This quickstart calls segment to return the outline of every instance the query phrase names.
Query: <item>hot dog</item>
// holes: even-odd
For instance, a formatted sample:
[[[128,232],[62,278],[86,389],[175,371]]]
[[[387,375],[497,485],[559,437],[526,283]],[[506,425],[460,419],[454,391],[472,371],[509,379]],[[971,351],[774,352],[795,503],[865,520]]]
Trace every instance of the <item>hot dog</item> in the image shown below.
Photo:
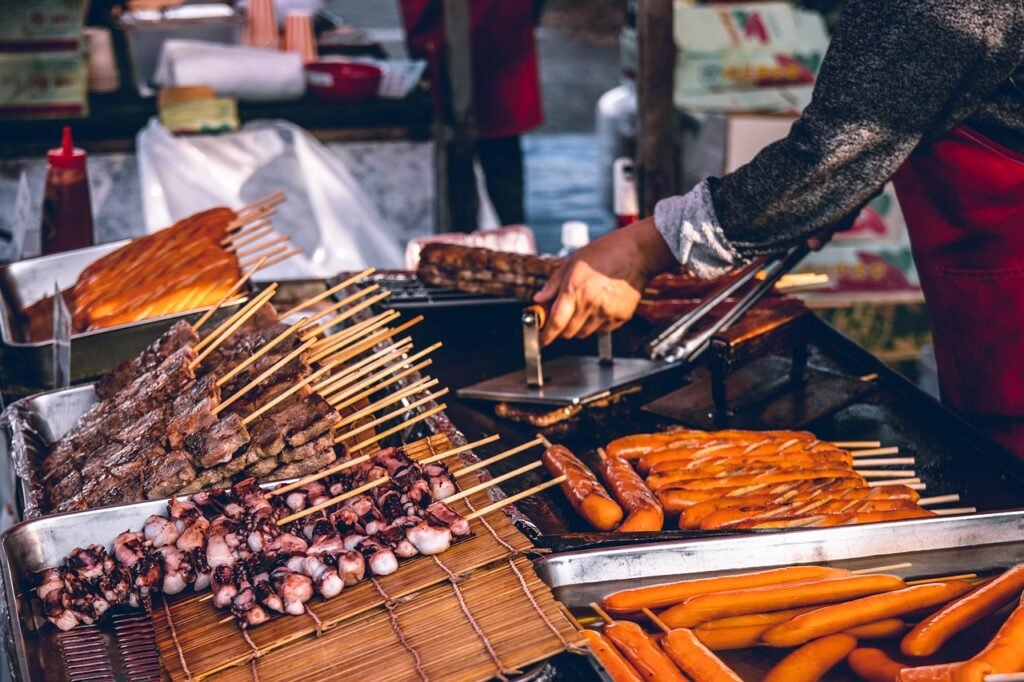
[[[666,512],[675,514],[683,511],[695,504],[725,497],[736,497],[755,494],[779,494],[792,490],[824,490],[853,489],[866,486],[856,479],[848,478],[839,479],[815,479],[803,481],[776,483],[761,483],[754,485],[737,486],[702,490],[692,490],[678,485],[654,491]]]
[[[651,639],[638,624],[627,621],[615,621],[604,626],[604,634],[633,666],[643,679],[653,682],[687,682],[686,678],[679,670],[674,663]]]
[[[829,605],[798,616],[785,623],[774,626],[763,634],[762,639],[771,646],[780,647],[798,646],[813,639],[844,631],[857,626],[899,616],[946,603],[962,595],[971,589],[971,585],[963,581],[949,581],[918,585],[857,598],[845,603]]]
[[[691,597],[741,589],[796,583],[842,577],[850,574],[847,570],[813,566],[797,566],[749,573],[731,576],[698,579],[625,590],[610,594],[602,600],[602,607],[610,613],[619,615],[637,612],[644,608],[657,609],[676,604]],[[759,609],[749,613],[771,609]]]
[[[999,610],[1019,597],[1024,588],[1024,565],[1019,565],[1010,569],[992,581],[977,588],[924,619],[905,636],[901,643],[901,650],[905,655],[918,657],[929,656],[937,652],[943,644],[956,634],[971,627],[988,615]]]
[[[661,647],[684,673],[694,682],[743,682],[741,678],[699,641],[691,631],[686,629],[678,629],[668,632],[661,642]]]
[[[736,524],[732,527],[738,529],[762,529],[828,527],[850,525],[933,517],[935,513],[923,508],[913,508],[901,510],[867,512],[855,514],[836,514],[830,515],[824,514],[765,521],[749,521]]]
[[[789,654],[766,675],[763,682],[817,682],[833,667],[845,659],[857,647],[857,641],[854,637],[843,634],[835,634],[809,643]]]
[[[664,459],[653,464],[647,473],[655,474],[679,470],[686,471],[715,470],[726,468],[737,468],[742,466],[786,464],[808,466],[823,466],[827,464],[835,466],[848,468],[852,467],[852,457],[849,453],[837,451],[825,451],[821,452],[787,452],[760,456],[739,455],[734,457],[722,456],[714,456],[686,459]]]
[[[854,673],[867,682],[896,682],[900,672],[905,666],[891,659],[884,651],[874,648],[857,648],[851,652],[847,658],[847,663]]]
[[[620,457],[607,456],[600,462],[599,469],[601,477],[615,498],[627,515],[617,531],[625,532],[660,531],[664,523],[664,513],[660,502],[647,487],[628,461]]]
[[[752,625],[747,626],[711,629],[705,629],[701,626],[693,629],[694,634],[702,644],[712,651],[721,651],[751,648],[761,645],[760,637],[769,626],[765,625]]]
[[[804,469],[789,470],[781,469],[774,471],[760,471],[756,473],[735,475],[719,478],[706,478],[686,481],[684,488],[694,490],[705,490],[725,488],[732,488],[763,483],[772,484],[820,479],[849,479],[855,481],[860,485],[866,485],[865,480],[857,473],[849,469],[824,468],[811,471]],[[680,485],[670,475],[651,475],[647,480],[648,487],[655,491],[674,485]]]
[[[641,682],[642,678],[636,670],[604,636],[593,630],[584,629],[580,632],[585,638],[591,651],[600,662],[608,674],[614,682]]]
[[[769,626],[785,622],[796,616],[814,609],[814,606],[763,613],[755,613],[729,617],[707,621],[698,626],[699,629],[708,630],[757,626]]]
[[[1024,672],[1024,606],[1018,606],[986,647],[969,661],[973,665],[958,672],[959,677],[965,682],[975,682],[974,676],[978,674]]]
[[[671,627],[690,627],[709,620],[731,616],[847,601],[904,588],[904,582],[895,576],[881,575],[864,575],[860,576],[846,576],[794,584],[775,585],[708,594],[691,597],[661,613],[660,618]],[[804,614],[801,618],[812,614]]]
[[[726,430],[715,432],[706,432],[694,430],[678,430],[668,432],[648,434],[638,434],[617,439],[610,442],[606,449],[609,455],[619,456],[632,460],[656,449],[685,444],[695,445],[714,440],[720,440],[738,444],[744,443],[749,444],[762,441],[768,438],[798,439],[812,441],[816,440],[815,435],[805,432],[793,432],[781,431],[769,432]]]
[[[824,498],[817,501],[794,504],[768,505],[751,508],[738,507],[716,511],[706,517],[700,525],[700,530],[714,530],[735,527],[743,523],[795,518],[811,515],[861,515],[874,512],[909,510],[921,510],[916,504],[908,500],[831,500]]]
[[[890,618],[879,621],[847,629],[842,632],[855,637],[859,640],[886,639],[896,638],[906,632],[907,626],[903,621],[898,618]]]
[[[790,471],[807,472],[817,470],[839,470],[853,472],[848,466],[841,464],[827,464],[819,466],[801,461],[787,461],[774,463],[761,463],[757,462],[747,463],[736,462],[693,469],[671,469],[648,475],[646,479],[647,484],[653,488],[675,485],[687,488],[691,482],[709,479],[730,479],[742,476],[764,475]]]
[[[545,450],[542,456],[543,463],[552,476],[566,475],[567,479],[560,486],[573,508],[592,526],[597,530],[608,531],[615,529],[623,519],[623,509],[613,500],[591,471],[565,447],[554,445]]]

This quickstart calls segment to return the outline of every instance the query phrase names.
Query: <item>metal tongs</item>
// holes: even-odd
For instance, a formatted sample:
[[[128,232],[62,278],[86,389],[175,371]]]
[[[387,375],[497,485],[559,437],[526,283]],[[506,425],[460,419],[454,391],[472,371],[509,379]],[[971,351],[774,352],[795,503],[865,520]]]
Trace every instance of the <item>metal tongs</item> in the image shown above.
[[[694,361],[707,349],[713,336],[729,328],[768,293],[782,277],[795,267],[812,249],[807,243],[802,243],[779,255],[759,258],[741,269],[736,277],[713,292],[695,308],[678,319],[647,345],[651,359],[659,358],[669,362]],[[698,334],[684,340],[690,330],[733,294],[755,278],[760,272],[764,272],[764,277],[720,319]]]

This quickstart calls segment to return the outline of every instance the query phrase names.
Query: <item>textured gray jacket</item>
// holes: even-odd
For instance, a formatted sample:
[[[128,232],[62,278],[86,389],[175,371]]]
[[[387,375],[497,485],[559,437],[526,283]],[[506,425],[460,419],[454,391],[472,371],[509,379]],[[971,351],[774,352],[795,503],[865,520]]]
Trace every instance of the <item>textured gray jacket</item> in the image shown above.
[[[708,178],[688,194],[663,200],[656,206],[655,224],[679,260],[700,276],[717,276],[744,259],[791,245],[856,213],[880,189],[919,144],[936,139],[962,122],[1014,150],[1024,151],[1024,0],[847,0],[816,82],[813,100],[786,138],[763,149],[751,163],[721,178]]]

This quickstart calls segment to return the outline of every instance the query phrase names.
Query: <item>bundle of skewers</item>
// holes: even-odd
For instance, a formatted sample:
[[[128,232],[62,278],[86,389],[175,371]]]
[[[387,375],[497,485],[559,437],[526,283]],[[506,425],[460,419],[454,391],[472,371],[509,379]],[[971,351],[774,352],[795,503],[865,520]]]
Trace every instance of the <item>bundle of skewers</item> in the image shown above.
[[[268,267],[300,253],[301,249],[289,245],[287,236],[276,234],[269,220],[286,195],[277,192],[235,211],[221,206],[189,216],[158,232],[139,238],[95,261],[83,270],[74,285],[62,293],[72,315],[72,331],[84,332],[198,309],[215,304],[243,273],[258,263],[260,268]],[[52,298],[46,298],[25,309],[30,340],[45,340],[52,336]]]
[[[409,378],[431,364],[425,357],[441,344],[413,353],[409,337],[384,344],[422,319],[418,318],[390,327],[399,314],[391,310],[331,332],[389,294],[370,285],[313,313],[307,311],[373,271],[364,271],[280,314],[269,302],[277,288],[271,284],[204,337],[199,334],[217,308],[242,287],[251,269],[195,325],[180,321],[135,359],[122,363],[95,386],[100,401],[82,416],[77,426],[55,443],[41,465],[45,504],[50,510],[68,511],[230,486],[232,481],[249,476],[271,480],[306,475],[373,444],[440,411],[445,405],[431,407],[399,425],[374,434],[373,430],[445,395],[429,377]],[[369,402],[377,393],[398,385],[385,397]]]
[[[858,571],[812,566],[799,566],[651,586],[612,593],[590,607],[601,617],[602,630],[585,630],[591,650],[616,682],[633,682],[644,679],[708,682],[742,681],[717,652],[760,648],[790,651],[762,678],[767,682],[816,682],[844,663],[857,678],[872,682],[1022,682],[1024,674],[1024,564],[990,577],[968,574],[908,581],[885,572],[913,567],[907,563]],[[969,631],[987,618],[1001,625],[988,642],[969,641]],[[652,632],[641,626],[646,620]]]
[[[898,449],[873,442],[823,442],[808,432],[702,431],[679,429],[669,432],[629,436],[612,441],[599,455],[602,459],[598,467],[601,480],[565,447],[550,446],[544,460],[552,474],[568,474],[563,490],[576,511],[597,530],[629,532],[663,530],[667,519],[677,519],[678,527],[685,530],[754,530],[835,526],[975,512],[974,508],[931,509],[937,505],[959,502],[958,494],[921,498],[925,486],[912,469],[900,468],[915,465],[914,457],[899,457]]]
[[[444,461],[498,438],[493,436],[414,461],[402,448],[388,448],[349,460],[292,483],[264,491],[249,478],[229,488],[196,493],[185,499],[170,498],[166,515],[151,515],[141,530],[123,532],[114,539],[111,551],[99,544],[73,550],[61,565],[41,570],[36,591],[47,619],[63,631],[96,621],[114,605],[150,608],[154,594],[175,595],[190,587],[198,593],[210,588],[209,600],[218,608],[230,609],[231,617],[243,628],[267,622],[273,613],[309,614],[306,603],[316,595],[329,600],[368,576],[388,576],[399,569],[399,560],[439,554],[473,533],[469,522],[561,482],[558,478],[462,516],[452,504],[537,466],[532,466],[460,490],[455,480],[540,443],[532,441],[451,473]]]

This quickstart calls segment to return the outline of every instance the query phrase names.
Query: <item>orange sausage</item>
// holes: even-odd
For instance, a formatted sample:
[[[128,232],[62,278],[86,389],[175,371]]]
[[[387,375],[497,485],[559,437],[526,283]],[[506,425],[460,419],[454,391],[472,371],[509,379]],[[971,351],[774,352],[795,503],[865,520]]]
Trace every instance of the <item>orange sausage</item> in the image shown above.
[[[758,494],[780,494],[794,490],[804,491],[821,490],[859,489],[866,486],[861,480],[845,478],[815,479],[802,481],[775,483],[764,482],[753,485],[735,486],[704,490],[694,490],[679,486],[672,486],[654,491],[666,512],[674,514],[681,513],[694,504],[725,497],[735,497]]]
[[[966,681],[974,674],[974,670],[981,670],[987,666],[987,673],[1008,673],[1024,671],[1024,606],[1018,606],[987,646],[969,661],[977,665],[962,671],[962,676]]]
[[[604,634],[616,647],[644,679],[653,682],[688,682],[673,662],[652,640],[638,624],[628,621],[614,621],[604,627]]]
[[[775,585],[701,595],[689,598],[660,614],[661,620],[671,627],[690,627],[709,620],[731,616],[847,601],[881,593],[894,591],[905,587],[905,583],[895,576],[883,575],[857,575],[793,584]],[[813,615],[817,610],[799,616],[771,629],[781,628],[796,620]],[[881,616],[842,627],[835,631],[887,617]]]
[[[867,682],[896,682],[900,672],[905,666],[891,659],[884,651],[874,648],[857,648],[848,655],[847,662],[852,671],[863,680]]]
[[[901,643],[901,650],[906,655],[919,657],[933,655],[954,635],[972,626],[987,616],[998,611],[1019,597],[1024,589],[1024,565],[1019,565],[1010,569],[995,579],[977,588],[924,619],[907,634]]]
[[[560,486],[573,508],[595,529],[603,531],[614,530],[623,519],[623,510],[610,496],[591,471],[564,446],[554,445],[545,450],[542,456],[542,461],[552,476],[566,475],[567,479]]]
[[[685,629],[677,629],[669,632],[661,642],[661,647],[684,673],[694,682],[744,682],[741,678],[696,638],[692,631]]]
[[[843,631],[844,633],[855,637],[859,640],[890,639],[897,637],[905,633],[907,629],[907,625],[900,618],[890,618],[867,624],[854,627]]]
[[[813,610],[816,607],[804,607],[802,608],[762,613],[755,613],[712,620],[702,623],[698,628],[707,630],[755,626],[770,626],[785,622],[800,614]]]
[[[711,629],[704,629],[702,625],[693,629],[694,634],[702,644],[712,651],[720,651],[752,648],[761,645],[761,636],[770,625],[750,625],[746,626]]]
[[[854,637],[844,634],[835,634],[809,643],[792,652],[781,661],[764,677],[763,682],[817,682],[832,668],[846,658],[857,647],[857,641]]]
[[[591,651],[614,682],[641,682],[642,678],[636,670],[604,636],[593,630],[585,629],[580,632],[586,640]]]
[[[849,575],[848,570],[813,566],[796,566],[728,576],[698,579],[657,585],[620,591],[606,596],[602,601],[602,607],[611,614],[621,615],[640,611],[644,608],[657,609],[673,605],[694,596],[741,589],[825,579]]]
[[[785,623],[775,626],[764,634],[763,639],[769,645],[779,647],[797,646],[813,639],[884,619],[897,617],[923,609],[944,604],[962,595],[971,589],[971,585],[963,581],[950,581],[918,585],[880,594],[876,594],[844,603],[830,605],[796,617]]]
[[[933,517],[936,513],[922,508],[911,508],[902,510],[880,511],[851,514],[819,514],[808,516],[765,521],[752,521],[737,523],[731,528],[740,529],[762,529],[828,527],[871,523]]]
[[[910,500],[833,500],[823,497],[817,501],[788,504],[777,504],[749,507],[738,507],[723,509],[709,514],[700,525],[700,530],[715,530],[735,527],[740,525],[821,515],[830,516],[861,516],[868,513],[906,511],[916,512],[922,509]]]
[[[607,456],[599,465],[599,472],[607,487],[626,513],[626,518],[618,528],[618,532],[630,532],[661,531],[664,524],[664,511],[659,501],[647,487],[628,461],[620,457]]]
[[[831,452],[808,452],[802,451],[797,453],[788,452],[770,455],[738,455],[734,457],[712,455],[708,457],[681,459],[670,459],[656,462],[644,473],[657,474],[675,471],[699,471],[711,469],[750,467],[750,466],[800,465],[806,467],[827,465],[848,468],[852,467],[852,456],[848,453],[835,451]]]
[[[768,471],[717,478],[710,478],[691,480],[680,486],[693,490],[704,490],[745,486],[763,483],[772,484],[820,479],[827,479],[846,478],[856,481],[861,485],[866,485],[864,479],[851,469],[824,468],[813,470],[803,469]],[[647,480],[648,487],[655,491],[677,483],[672,478],[653,474]]]

